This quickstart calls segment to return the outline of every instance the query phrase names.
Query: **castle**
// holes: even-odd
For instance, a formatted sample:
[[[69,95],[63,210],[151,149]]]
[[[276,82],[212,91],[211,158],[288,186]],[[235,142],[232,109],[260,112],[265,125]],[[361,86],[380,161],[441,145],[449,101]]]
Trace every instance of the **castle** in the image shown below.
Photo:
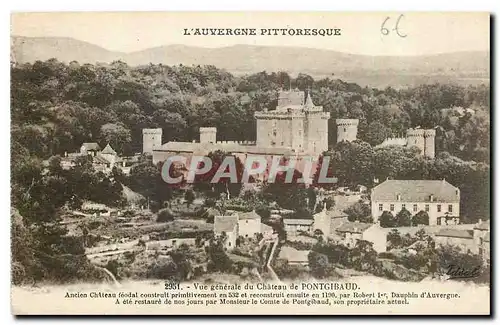
[[[379,145],[376,147],[383,147],[391,145],[414,146],[418,147],[422,155],[431,159],[435,158],[435,141],[436,131],[433,129],[429,129],[411,128],[407,130],[406,138],[390,138],[386,139]]]
[[[278,101],[276,109],[255,112],[257,135],[256,141],[217,141],[217,127],[201,127],[199,141],[185,142],[172,141],[162,144],[162,129],[158,128],[148,129],[143,129],[143,153],[152,154],[154,163],[165,161],[170,155],[205,155],[211,152],[219,150],[234,154],[243,160],[249,155],[263,155],[268,157],[276,155],[302,157],[309,156],[318,156],[328,149],[328,121],[331,114],[323,111],[323,107],[314,105],[310,94],[297,90],[281,90],[278,94]],[[435,155],[435,130],[431,129],[427,130],[417,128],[408,130],[406,138],[387,138],[380,146],[396,145],[411,146],[417,146],[423,155],[433,159]],[[336,119],[337,133],[337,142],[357,140],[359,119]]]
[[[304,92],[297,90],[282,91],[278,92],[278,100],[277,107],[273,110],[265,110],[254,114],[256,120],[257,136],[256,141],[217,141],[217,127],[201,127],[199,142],[183,142],[171,141],[161,145],[162,129],[143,129],[143,153],[153,154],[153,163],[164,161],[170,156],[175,155],[204,155],[214,151],[219,150],[231,153],[243,159],[249,155],[258,155],[271,156],[276,155],[301,157],[306,156],[318,156],[328,149],[328,121],[331,113],[323,112],[323,107],[314,105],[309,92],[306,97]]]

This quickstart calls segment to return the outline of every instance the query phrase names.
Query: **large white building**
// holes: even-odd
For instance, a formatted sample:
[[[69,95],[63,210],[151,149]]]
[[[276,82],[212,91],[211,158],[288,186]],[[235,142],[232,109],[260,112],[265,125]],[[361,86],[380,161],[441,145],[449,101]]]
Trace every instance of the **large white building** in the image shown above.
[[[429,216],[429,225],[438,225],[455,224],[459,223],[460,209],[460,189],[443,180],[387,180],[372,189],[371,196],[371,211],[374,222],[377,222],[384,211],[390,211],[394,216],[404,208],[410,212],[413,216],[421,211],[425,211]]]
[[[238,215],[239,236],[242,236],[246,238],[250,237],[251,238],[256,234],[261,233],[261,217],[254,210],[249,212],[238,212],[237,217]]]

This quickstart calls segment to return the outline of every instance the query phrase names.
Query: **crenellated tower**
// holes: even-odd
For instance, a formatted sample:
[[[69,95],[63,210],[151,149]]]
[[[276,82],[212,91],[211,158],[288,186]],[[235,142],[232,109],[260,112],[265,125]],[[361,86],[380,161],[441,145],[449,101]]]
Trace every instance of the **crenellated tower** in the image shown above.
[[[154,149],[158,149],[161,147],[162,143],[162,129],[160,128],[154,128],[152,129],[144,129],[142,130],[143,136],[143,153],[148,153],[152,154]]]
[[[436,130],[432,129],[426,129],[428,130],[424,130],[424,139],[425,145],[424,156],[429,158],[434,159],[435,155],[435,142]]]
[[[359,121],[358,119],[336,119],[337,131],[337,143],[344,141],[346,141],[351,142],[356,140],[357,138],[357,132]]]
[[[199,131],[200,135],[200,143],[210,143],[215,144],[216,142],[217,127],[200,127]]]

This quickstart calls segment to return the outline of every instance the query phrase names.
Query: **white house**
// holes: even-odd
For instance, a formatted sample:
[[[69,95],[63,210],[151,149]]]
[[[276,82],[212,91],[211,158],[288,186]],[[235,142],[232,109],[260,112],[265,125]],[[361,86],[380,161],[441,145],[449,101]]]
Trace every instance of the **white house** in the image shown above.
[[[358,240],[364,240],[372,243],[375,251],[379,253],[387,251],[387,230],[380,227],[378,223],[374,224],[369,223],[351,222],[346,222],[335,230],[341,235],[343,244],[350,248],[354,248]]]
[[[238,215],[233,215],[231,216],[215,216],[214,221],[214,232],[215,236],[220,236],[225,232],[226,237],[224,245],[227,250],[233,250],[236,246],[236,240],[238,237]]]
[[[312,230],[313,225],[314,221],[313,219],[294,219],[288,218],[283,220],[284,224],[285,232],[286,230],[287,234],[295,235],[298,231],[311,232]]]
[[[90,155],[94,156],[101,150],[100,146],[96,143],[94,142],[90,142],[92,143],[83,143],[81,147],[80,148],[80,154],[85,155]]]
[[[371,196],[371,211],[374,222],[377,222],[384,211],[390,211],[393,215],[397,214],[404,208],[414,215],[421,211],[425,211],[429,216],[429,225],[450,225],[459,223],[460,209],[460,189],[443,180],[387,180],[372,189]]]
[[[314,217],[313,230],[314,231],[318,229],[322,231],[324,238],[330,237],[334,234],[336,229],[345,222],[348,221],[347,216],[344,212],[337,209],[327,210],[325,205],[323,210],[313,216]]]
[[[238,220],[239,236],[248,237],[252,238],[256,234],[261,232],[261,216],[254,211],[249,212],[237,212]]]

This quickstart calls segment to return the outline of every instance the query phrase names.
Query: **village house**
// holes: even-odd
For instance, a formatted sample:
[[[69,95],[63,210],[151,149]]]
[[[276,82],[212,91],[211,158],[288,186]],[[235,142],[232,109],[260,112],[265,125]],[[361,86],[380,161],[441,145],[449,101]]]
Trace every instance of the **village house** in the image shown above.
[[[248,237],[252,238],[256,233],[261,233],[261,216],[254,211],[248,212],[238,212],[237,214],[238,220],[239,236]]]
[[[285,246],[281,247],[280,253],[278,258],[280,259],[287,260],[289,265],[297,265],[308,266],[308,256],[310,252],[310,250],[298,250],[290,246]]]
[[[324,238],[328,238],[335,234],[335,230],[340,226],[347,221],[347,214],[335,208],[330,210],[326,210],[326,203],[323,210],[318,213],[314,215],[313,231],[320,230]]]
[[[482,256],[484,262],[490,264],[490,220],[484,221],[480,219],[473,229],[473,232],[475,244],[475,252]]]
[[[437,232],[433,236],[437,245],[444,246],[449,245],[459,247],[462,252],[480,255],[485,263],[489,263],[490,259],[490,221],[484,221],[480,220],[477,224],[471,225],[470,229],[465,229],[447,228],[441,229]]]
[[[284,228],[288,235],[296,235],[299,231],[306,232],[311,232],[312,230],[313,225],[314,221],[313,219],[297,219],[287,218],[283,220],[284,224]]]
[[[238,217],[236,214],[231,216],[216,216],[214,219],[214,232],[215,236],[220,236],[225,235],[224,247],[228,250],[233,250],[236,246],[236,241],[239,235],[238,226]]]
[[[461,229],[455,229],[445,228],[440,230],[434,234],[434,238],[437,245],[442,246],[447,246],[449,245],[458,247],[463,253],[467,253],[475,251],[475,245],[474,241],[473,230]]]
[[[95,156],[101,149],[98,143],[94,142],[89,142],[91,143],[83,143],[81,147],[80,148],[80,154],[83,155],[88,155]]]
[[[270,226],[263,223],[261,223],[261,229],[260,231],[265,239],[270,239],[272,238],[274,233],[274,229]]]
[[[384,211],[388,211],[395,215],[399,213],[402,209],[406,209],[413,216],[421,211],[425,211],[429,216],[429,225],[450,225],[459,223],[460,209],[460,190],[443,179],[444,180],[387,180],[372,189],[371,196],[371,211],[374,222],[377,222]]]
[[[373,249],[378,253],[387,251],[387,230],[379,226],[379,224],[364,223],[358,222],[346,222],[335,230],[341,235],[341,243],[346,246],[350,248],[354,248],[358,240],[364,240],[369,242],[373,244]]]

